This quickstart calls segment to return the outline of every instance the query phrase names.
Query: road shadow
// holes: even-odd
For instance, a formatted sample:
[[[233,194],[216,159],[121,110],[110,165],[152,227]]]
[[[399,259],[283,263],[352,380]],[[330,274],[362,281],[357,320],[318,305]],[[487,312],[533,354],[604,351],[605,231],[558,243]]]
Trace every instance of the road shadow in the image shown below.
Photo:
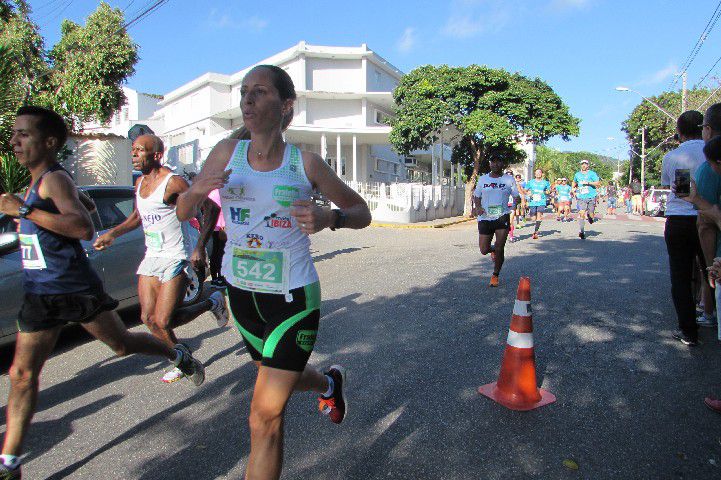
[[[704,346],[692,350],[670,339],[676,322],[669,297],[670,290],[663,238],[659,235],[631,234],[622,240],[589,243],[570,237],[537,242],[531,255],[508,254],[498,289],[485,286],[491,263],[478,259],[466,268],[435,277],[405,294],[361,300],[359,292],[324,301],[320,332],[311,361],[319,367],[336,362],[349,368],[350,415],[342,425],[334,425],[316,413],[313,394],[294,395],[287,408],[284,478],[317,479],[537,478],[541,479],[714,478],[719,470],[708,459],[719,459],[718,416],[702,407],[702,397],[720,384],[721,350],[708,331],[702,331]],[[171,430],[175,441],[170,452],[159,453],[119,474],[123,478],[162,479],[236,477],[248,452],[247,414],[255,371],[238,343],[216,354],[213,362],[226,355],[238,355],[241,367],[209,381],[198,393],[125,430],[86,456],[56,470],[49,478],[65,478],[117,451]],[[496,380],[508,330],[517,282],[522,275],[531,277],[538,383],[558,397],[557,403],[529,412],[512,412],[477,394],[476,387]],[[93,366],[72,379],[41,392],[41,403],[71,401],[80,392],[87,391],[143,366],[139,360],[124,359]],[[228,405],[205,413],[201,422],[182,412],[196,402],[209,403],[223,395]],[[572,458],[581,468],[577,472],[567,469],[562,462]],[[373,277],[378,281],[398,281],[391,275]],[[61,428],[57,440],[68,435]],[[34,432],[28,442],[39,441]]]

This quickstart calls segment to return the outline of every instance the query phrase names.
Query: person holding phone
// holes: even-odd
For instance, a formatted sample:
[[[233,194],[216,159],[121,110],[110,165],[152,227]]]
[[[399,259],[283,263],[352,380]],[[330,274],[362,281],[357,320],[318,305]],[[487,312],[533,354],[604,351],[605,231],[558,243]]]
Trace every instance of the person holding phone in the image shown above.
[[[666,219],[664,235],[669,258],[672,297],[678,320],[678,330],[673,337],[689,346],[696,345],[698,341],[698,331],[692,287],[692,278],[695,258],[699,258],[705,266],[697,229],[697,211],[692,204],[682,199],[690,194],[690,180],[699,166],[706,161],[703,150],[704,142],[701,137],[701,126],[704,117],[699,111],[686,111],[678,117],[676,128],[680,146],[664,155],[661,179],[662,186],[672,187],[672,191],[668,196],[665,213]],[[704,297],[705,316],[699,323],[714,325],[713,304],[709,288],[705,286]]]

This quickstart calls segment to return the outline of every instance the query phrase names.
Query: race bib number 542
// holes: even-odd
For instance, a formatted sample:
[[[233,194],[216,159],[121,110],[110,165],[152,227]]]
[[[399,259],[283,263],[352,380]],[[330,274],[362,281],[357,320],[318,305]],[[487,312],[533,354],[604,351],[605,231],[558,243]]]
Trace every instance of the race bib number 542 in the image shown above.
[[[287,294],[289,290],[289,263],[288,252],[284,250],[256,249],[243,249],[234,247],[232,261],[233,283],[236,287],[248,290],[269,293],[280,293]]]

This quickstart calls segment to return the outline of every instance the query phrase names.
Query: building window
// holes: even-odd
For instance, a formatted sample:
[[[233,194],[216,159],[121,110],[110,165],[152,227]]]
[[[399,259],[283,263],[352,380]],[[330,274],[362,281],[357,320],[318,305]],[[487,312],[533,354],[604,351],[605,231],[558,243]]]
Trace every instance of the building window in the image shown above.
[[[399,168],[399,164],[379,158],[375,158],[375,171],[381,173],[398,176]]]
[[[122,116],[123,121],[127,122],[129,119],[129,109],[127,106],[123,106],[121,110]]]
[[[377,109],[375,109],[374,112],[374,121],[376,124],[383,125],[390,125],[391,115],[387,113]]]

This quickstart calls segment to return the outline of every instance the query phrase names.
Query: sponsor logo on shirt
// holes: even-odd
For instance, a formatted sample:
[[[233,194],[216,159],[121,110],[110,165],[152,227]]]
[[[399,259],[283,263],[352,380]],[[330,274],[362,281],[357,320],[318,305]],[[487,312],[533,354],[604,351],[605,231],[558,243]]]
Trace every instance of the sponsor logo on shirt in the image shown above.
[[[225,200],[242,201],[254,202],[257,199],[245,195],[245,185],[236,185],[231,187],[227,187],[221,191],[221,198]]]
[[[249,225],[250,209],[246,208],[229,207],[231,215],[231,222],[235,224],[242,225]]]
[[[258,234],[247,234],[246,237],[246,244],[248,248],[261,248],[263,244],[262,242],[264,237]]]
[[[295,199],[300,197],[300,192],[297,187],[284,185],[280,185],[275,187],[272,194],[273,198],[276,202],[282,206],[286,207],[290,207]]]
[[[157,222],[161,220],[161,216],[158,214],[145,214],[147,215],[142,215],[142,221],[144,225],[152,225]]]
[[[291,217],[287,216],[280,216],[276,213],[274,213],[269,216],[263,217],[267,228],[277,228],[288,229],[292,228],[292,224]]]

